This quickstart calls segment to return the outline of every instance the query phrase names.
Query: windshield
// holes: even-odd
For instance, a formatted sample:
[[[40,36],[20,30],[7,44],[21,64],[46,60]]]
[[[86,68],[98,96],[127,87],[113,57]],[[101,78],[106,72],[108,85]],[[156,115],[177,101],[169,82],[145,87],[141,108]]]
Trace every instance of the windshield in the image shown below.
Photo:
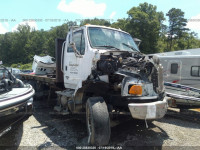
[[[89,27],[88,30],[90,43],[92,48],[107,49],[112,49],[126,51],[139,51],[138,47],[137,46],[134,41],[130,35],[123,32],[118,31],[110,29],[103,28],[97,27]]]

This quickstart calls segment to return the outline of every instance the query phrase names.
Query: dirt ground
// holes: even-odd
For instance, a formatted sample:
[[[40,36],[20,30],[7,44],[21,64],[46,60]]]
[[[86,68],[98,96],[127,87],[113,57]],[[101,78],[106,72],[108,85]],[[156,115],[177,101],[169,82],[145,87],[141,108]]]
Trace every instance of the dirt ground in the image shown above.
[[[124,119],[120,120],[120,123],[111,128],[111,137],[109,145],[106,147],[87,147],[87,134],[86,125],[84,121],[84,116],[78,116],[79,119],[74,119],[78,117],[70,116],[64,116],[52,115],[52,109],[43,107],[37,107],[33,115],[23,122],[16,125],[15,128],[2,137],[0,139],[0,149],[66,149],[84,149],[88,148],[95,149],[101,149],[105,148],[110,149],[141,149],[145,148],[160,149],[200,149],[200,124],[184,120],[176,119],[172,117],[167,116],[162,119],[148,123],[148,128],[146,128],[145,122],[138,122],[137,120],[129,119]]]

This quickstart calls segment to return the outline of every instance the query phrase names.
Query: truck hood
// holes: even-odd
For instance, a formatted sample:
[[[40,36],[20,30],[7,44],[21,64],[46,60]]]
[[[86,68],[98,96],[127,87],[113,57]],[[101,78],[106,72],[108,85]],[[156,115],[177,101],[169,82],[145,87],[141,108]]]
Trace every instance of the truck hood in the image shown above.
[[[118,55],[125,52],[134,53],[139,53],[141,52],[131,51],[126,51],[120,50],[122,51],[118,50],[115,50],[111,49],[113,50],[107,49],[98,49],[96,50],[100,53],[99,54],[103,55],[101,54],[105,55],[109,55],[111,53],[115,54],[113,55]]]

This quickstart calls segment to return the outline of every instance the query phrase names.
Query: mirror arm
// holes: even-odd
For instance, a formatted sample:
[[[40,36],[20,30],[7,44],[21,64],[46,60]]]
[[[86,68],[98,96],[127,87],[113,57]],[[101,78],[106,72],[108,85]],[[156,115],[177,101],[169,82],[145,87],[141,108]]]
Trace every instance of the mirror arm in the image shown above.
[[[76,47],[75,43],[74,43],[69,44],[73,47],[72,48],[74,51],[76,57],[82,58],[82,56],[78,50],[77,51]]]

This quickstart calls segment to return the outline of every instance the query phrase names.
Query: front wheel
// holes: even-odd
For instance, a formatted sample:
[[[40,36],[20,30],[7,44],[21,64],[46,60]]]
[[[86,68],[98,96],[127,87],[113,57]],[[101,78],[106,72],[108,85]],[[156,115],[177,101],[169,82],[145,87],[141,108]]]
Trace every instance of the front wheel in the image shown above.
[[[96,146],[103,145],[107,145],[109,142],[111,130],[110,132],[110,122],[109,115],[106,103],[102,97],[91,97],[90,99],[89,97],[86,103],[86,119],[88,134],[88,144],[91,145],[98,145]]]

